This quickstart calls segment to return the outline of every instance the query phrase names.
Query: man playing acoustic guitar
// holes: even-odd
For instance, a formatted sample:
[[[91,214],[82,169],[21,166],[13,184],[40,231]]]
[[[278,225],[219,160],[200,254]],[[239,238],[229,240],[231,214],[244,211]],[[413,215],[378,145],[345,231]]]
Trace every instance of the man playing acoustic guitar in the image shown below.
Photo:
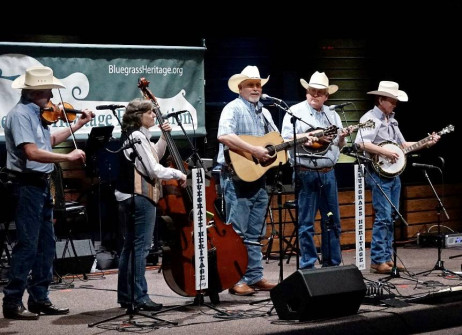
[[[230,166],[225,160],[224,150],[226,145],[229,149],[251,153],[258,162],[266,162],[272,158],[265,146],[253,145],[241,139],[240,135],[262,136],[271,131],[279,132],[269,112],[259,100],[262,93],[262,86],[268,82],[269,78],[261,78],[258,68],[254,66],[247,66],[241,73],[231,76],[227,83],[231,91],[240,95],[225,106],[220,117],[217,137],[220,143],[217,161],[221,166],[221,185],[225,202],[226,222],[232,223],[234,230],[243,238],[247,248],[248,264],[245,274],[229,291],[233,295],[249,295],[254,294],[256,290],[268,291],[276,285],[263,278],[262,252],[260,242],[262,236],[266,231],[265,215],[268,202],[268,197],[264,175],[252,182],[248,182],[235,178]]]

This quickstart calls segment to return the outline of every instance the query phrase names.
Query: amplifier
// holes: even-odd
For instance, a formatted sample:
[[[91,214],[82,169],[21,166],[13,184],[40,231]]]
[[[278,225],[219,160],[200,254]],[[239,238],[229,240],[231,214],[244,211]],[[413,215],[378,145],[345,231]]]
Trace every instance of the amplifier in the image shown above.
[[[462,234],[456,233],[454,234],[445,235],[445,244],[446,248],[461,246],[462,246]]]
[[[441,246],[444,248],[450,248],[455,247],[462,246],[462,234],[460,233],[449,234],[439,235],[436,233],[417,233],[417,244],[423,247],[438,247],[438,242],[442,242]]]

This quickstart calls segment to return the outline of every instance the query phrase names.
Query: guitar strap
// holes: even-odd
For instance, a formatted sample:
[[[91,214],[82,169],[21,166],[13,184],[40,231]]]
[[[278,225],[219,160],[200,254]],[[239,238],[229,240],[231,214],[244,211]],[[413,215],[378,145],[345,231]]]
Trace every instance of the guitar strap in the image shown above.
[[[263,120],[265,130],[265,134],[269,133],[269,122],[266,118],[261,108],[258,112],[261,113]]]
[[[330,126],[331,124],[332,126],[332,123],[325,112],[323,110],[322,114],[323,113],[326,119]]]
[[[134,168],[134,187],[135,193],[143,195],[152,200],[156,204],[162,196],[162,190],[159,178],[152,180],[138,172],[136,168]],[[151,151],[156,161],[159,162],[159,158],[156,151],[153,146],[153,144],[148,140],[151,147]]]

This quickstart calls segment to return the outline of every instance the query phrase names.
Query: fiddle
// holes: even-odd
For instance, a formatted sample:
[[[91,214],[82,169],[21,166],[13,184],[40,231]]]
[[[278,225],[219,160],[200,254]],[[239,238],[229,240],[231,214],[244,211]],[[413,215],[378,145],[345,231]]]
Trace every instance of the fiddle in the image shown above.
[[[59,120],[62,120],[68,122],[73,122],[76,118],[77,114],[83,114],[83,119],[87,116],[80,110],[75,110],[72,105],[66,102],[60,103],[56,105],[49,101],[45,107],[41,108],[41,115],[43,120],[49,125],[53,124]],[[93,113],[91,113],[91,117],[95,117]]]

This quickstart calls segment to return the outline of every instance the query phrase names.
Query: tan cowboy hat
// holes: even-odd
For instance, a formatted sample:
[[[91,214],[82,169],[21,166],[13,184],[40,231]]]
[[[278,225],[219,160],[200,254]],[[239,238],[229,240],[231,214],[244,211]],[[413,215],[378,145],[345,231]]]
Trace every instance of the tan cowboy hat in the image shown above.
[[[53,72],[51,68],[43,66],[34,66],[26,70],[25,74],[20,76],[14,80],[12,84],[12,88],[21,89],[30,89],[39,90],[44,89],[65,88],[61,81],[53,76]]]
[[[309,83],[304,80],[305,79],[300,79],[301,84],[306,90],[307,88],[312,87],[318,89],[327,89],[329,94],[333,94],[338,91],[338,86],[336,85],[329,85],[329,80],[325,73],[316,71],[311,77]]]
[[[374,91],[367,92],[367,94],[370,94],[384,96],[392,98],[404,102],[408,101],[408,97],[406,93],[403,91],[398,89],[399,87],[398,83],[391,81],[381,81],[379,84],[378,90]]]
[[[239,84],[244,81],[250,79],[257,79],[261,80],[261,86],[263,86],[268,82],[269,78],[269,75],[266,79],[262,79],[259,72],[258,68],[255,66],[246,66],[242,71],[240,74],[236,74],[230,77],[228,81],[228,86],[232,92],[239,94]]]

